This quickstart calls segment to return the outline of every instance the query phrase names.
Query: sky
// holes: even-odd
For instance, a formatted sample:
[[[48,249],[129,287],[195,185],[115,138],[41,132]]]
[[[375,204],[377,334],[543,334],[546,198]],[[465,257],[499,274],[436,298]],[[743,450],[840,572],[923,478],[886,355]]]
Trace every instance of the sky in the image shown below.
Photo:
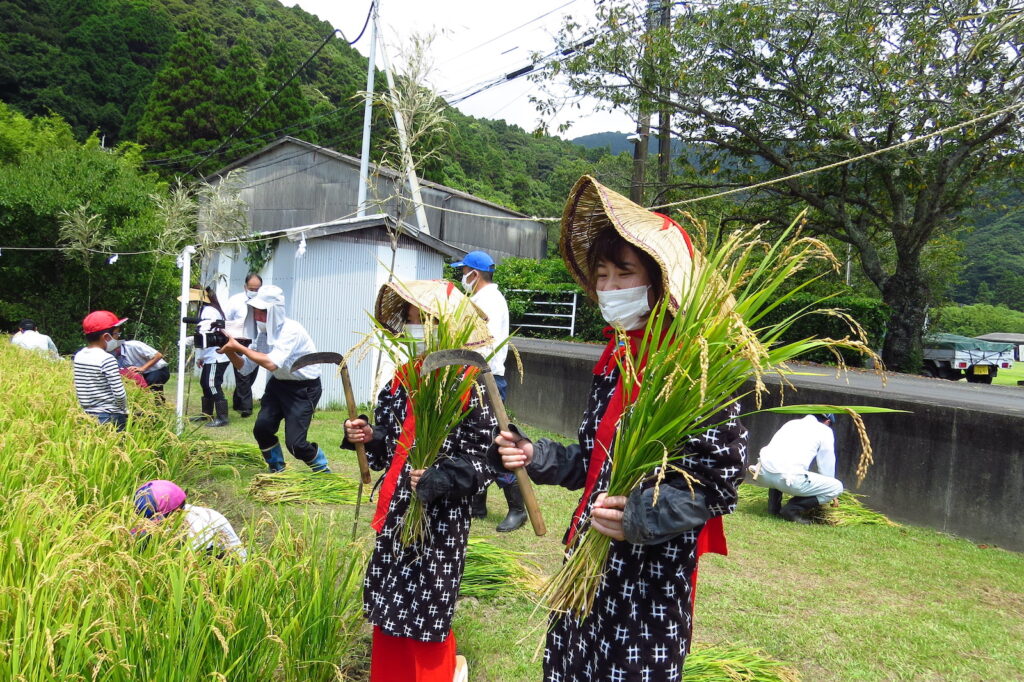
[[[509,3],[492,0],[378,0],[382,28],[391,62],[396,64],[401,45],[412,34],[436,34],[431,46],[433,67],[430,85],[446,99],[451,100],[485,82],[528,65],[533,52],[547,53],[554,48],[556,34],[568,14],[585,20],[592,10],[592,0],[519,0]],[[503,119],[532,132],[541,121],[540,115],[527,97],[539,88],[525,76],[487,90],[456,105],[463,113],[482,118]],[[621,112],[597,112],[593,102],[582,101],[582,109],[567,109],[561,115],[546,120],[549,132],[569,139],[597,132],[634,130],[636,125],[631,116]],[[296,5],[339,28],[350,41],[358,35],[370,4],[369,0],[282,0],[288,6]],[[355,46],[364,56],[368,55],[370,42],[369,30]],[[572,126],[565,133],[557,133],[558,125],[572,119]],[[383,66],[378,55],[378,69]]]

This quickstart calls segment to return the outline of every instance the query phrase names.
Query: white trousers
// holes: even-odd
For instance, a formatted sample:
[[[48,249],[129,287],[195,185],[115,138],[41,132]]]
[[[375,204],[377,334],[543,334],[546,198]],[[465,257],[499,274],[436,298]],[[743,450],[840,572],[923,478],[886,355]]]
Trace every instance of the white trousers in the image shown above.
[[[838,497],[843,491],[843,485],[838,479],[813,472],[789,473],[784,474],[770,473],[762,469],[753,483],[762,487],[773,488],[794,496],[817,497],[819,504],[825,504]]]

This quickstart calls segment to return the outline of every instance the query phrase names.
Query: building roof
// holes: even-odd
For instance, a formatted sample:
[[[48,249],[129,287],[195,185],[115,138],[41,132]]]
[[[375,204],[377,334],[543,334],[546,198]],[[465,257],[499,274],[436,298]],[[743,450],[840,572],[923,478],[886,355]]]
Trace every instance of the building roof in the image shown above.
[[[1010,343],[1020,345],[1024,345],[1024,334],[1016,333],[991,333],[975,337],[977,338],[986,341],[1001,343]]]
[[[360,166],[360,158],[340,153],[329,148],[320,146],[292,136],[284,136],[270,143],[261,149],[254,152],[233,162],[209,175],[203,179],[209,182],[237,168],[244,166],[253,160],[280,146],[291,144],[306,148],[311,151],[325,155],[357,168]],[[529,217],[524,214],[465,192],[420,178],[419,182],[422,187],[429,187],[439,191],[473,201],[479,204],[494,208],[516,217]],[[401,178],[402,174],[395,170],[390,168],[371,163],[369,172],[395,179]]]
[[[254,236],[269,237],[284,237],[292,241],[299,241],[304,235],[307,240],[381,227],[391,230],[398,230],[399,224],[394,217],[386,214],[374,214],[366,216],[339,219],[326,222],[283,229],[258,232],[240,239],[250,239]],[[400,233],[449,258],[462,257],[466,251],[421,231],[415,226],[402,222]]]

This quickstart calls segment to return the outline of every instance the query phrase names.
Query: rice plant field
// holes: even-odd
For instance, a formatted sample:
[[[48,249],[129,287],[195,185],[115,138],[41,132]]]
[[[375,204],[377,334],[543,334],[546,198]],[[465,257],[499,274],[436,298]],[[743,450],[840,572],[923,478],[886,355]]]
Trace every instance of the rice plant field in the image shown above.
[[[311,493],[298,502],[263,502],[249,492],[264,470],[250,434],[253,420],[233,416],[225,429],[194,427],[181,437],[174,435],[167,414],[133,392],[133,420],[124,435],[99,426],[77,411],[68,368],[0,346],[0,539],[6,551],[0,555],[0,680],[365,680],[369,636],[360,614],[361,575],[372,540],[372,503],[364,497],[353,543],[354,509],[344,485],[329,494]],[[693,648],[686,680],[1024,680],[1024,556],[911,526],[854,524],[797,526],[767,515],[761,491],[751,488],[726,523],[731,556],[706,555],[700,567]],[[560,563],[560,538],[578,497],[571,491],[537,488],[550,533],[537,539],[527,526],[509,535],[494,532],[506,509],[501,493],[492,487],[487,518],[472,527],[479,560],[474,590],[461,598],[454,626],[460,652],[468,658],[472,681],[539,681],[545,617],[534,601],[536,580],[552,573]],[[251,555],[245,563],[212,560],[188,551],[170,527],[141,544],[129,532],[138,521],[129,499],[138,484],[156,476],[179,481],[193,503],[221,510],[238,530]],[[309,438],[323,446],[338,477],[353,485],[358,481],[353,452],[340,450],[342,413],[322,410],[315,417]],[[288,458],[289,477],[305,474],[305,466]]]

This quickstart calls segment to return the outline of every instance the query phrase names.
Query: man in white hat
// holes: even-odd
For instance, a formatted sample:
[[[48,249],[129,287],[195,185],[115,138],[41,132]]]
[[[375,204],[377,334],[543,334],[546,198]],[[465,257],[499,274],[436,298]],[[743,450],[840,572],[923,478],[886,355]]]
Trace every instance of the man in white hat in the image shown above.
[[[285,316],[285,299],[282,289],[273,285],[263,285],[247,303],[257,331],[256,338],[248,348],[233,338],[218,351],[227,355],[235,369],[249,375],[259,367],[264,367],[272,376],[267,383],[253,430],[253,434],[272,473],[282,471],[285,465],[282,448],[277,433],[283,419],[285,423],[285,446],[294,457],[306,463],[313,471],[330,473],[326,455],[318,445],[307,440],[308,427],[322,392],[319,365],[313,365],[291,372],[291,366],[301,356],[317,352],[313,341],[301,324]]]

